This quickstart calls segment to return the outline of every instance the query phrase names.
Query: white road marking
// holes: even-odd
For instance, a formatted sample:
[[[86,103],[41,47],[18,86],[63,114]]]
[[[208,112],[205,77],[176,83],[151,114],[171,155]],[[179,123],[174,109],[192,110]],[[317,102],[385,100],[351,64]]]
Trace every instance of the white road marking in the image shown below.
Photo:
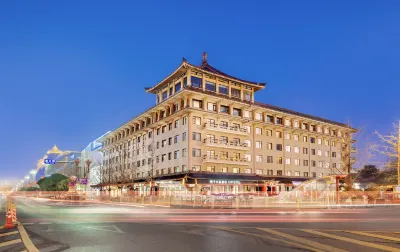
[[[85,228],[96,230],[105,231],[119,233],[124,233],[124,232],[114,225],[109,225],[105,226],[97,226],[87,227]],[[115,230],[106,229],[104,229],[108,227],[111,227]]]
[[[49,225],[53,223],[47,222],[40,222],[42,223],[37,223],[43,225]]]
[[[19,232],[17,231],[11,231],[13,232],[9,232],[0,234],[0,237],[11,235],[16,234]]]
[[[22,223],[22,225],[32,225],[36,223],[34,223]]]
[[[20,239],[14,239],[16,240],[12,240],[0,243],[0,247],[8,246],[9,245],[16,244],[22,242],[22,240]]]

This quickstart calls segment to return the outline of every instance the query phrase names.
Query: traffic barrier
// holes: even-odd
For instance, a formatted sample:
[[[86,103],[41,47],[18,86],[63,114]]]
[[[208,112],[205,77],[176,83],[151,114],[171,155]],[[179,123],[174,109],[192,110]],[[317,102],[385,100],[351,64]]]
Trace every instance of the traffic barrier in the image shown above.
[[[17,209],[16,204],[12,204],[12,221],[14,224],[18,223],[17,220]]]
[[[8,209],[8,211],[6,217],[6,225],[4,227],[8,229],[14,228],[14,226],[12,218],[11,209]]]

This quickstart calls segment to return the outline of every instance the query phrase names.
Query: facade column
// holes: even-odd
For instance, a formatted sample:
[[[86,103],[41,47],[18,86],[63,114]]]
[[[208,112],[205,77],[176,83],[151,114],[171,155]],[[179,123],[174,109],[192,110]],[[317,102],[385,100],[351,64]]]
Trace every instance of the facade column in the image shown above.
[[[244,90],[243,85],[240,85],[240,98],[243,102],[244,98],[244,93],[243,90],[244,92],[243,88]]]

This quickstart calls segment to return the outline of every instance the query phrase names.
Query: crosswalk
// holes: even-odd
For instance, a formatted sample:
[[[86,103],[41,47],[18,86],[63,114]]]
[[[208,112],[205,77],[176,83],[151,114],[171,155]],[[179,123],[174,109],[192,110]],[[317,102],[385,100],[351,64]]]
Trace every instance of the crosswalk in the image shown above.
[[[240,235],[246,235],[281,243],[287,246],[308,251],[322,252],[323,251],[343,252],[350,251],[348,252],[362,250],[363,252],[370,251],[387,251],[400,252],[400,231],[387,231],[373,230],[328,230],[310,229],[278,228],[252,227],[239,227],[211,226],[213,228]]]

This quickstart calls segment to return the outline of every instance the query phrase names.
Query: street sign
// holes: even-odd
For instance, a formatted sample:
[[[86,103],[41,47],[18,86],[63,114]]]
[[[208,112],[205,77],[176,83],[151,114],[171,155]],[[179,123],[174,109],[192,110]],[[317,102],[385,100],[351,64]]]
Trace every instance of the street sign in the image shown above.
[[[50,159],[44,159],[44,164],[56,164],[56,160]]]

